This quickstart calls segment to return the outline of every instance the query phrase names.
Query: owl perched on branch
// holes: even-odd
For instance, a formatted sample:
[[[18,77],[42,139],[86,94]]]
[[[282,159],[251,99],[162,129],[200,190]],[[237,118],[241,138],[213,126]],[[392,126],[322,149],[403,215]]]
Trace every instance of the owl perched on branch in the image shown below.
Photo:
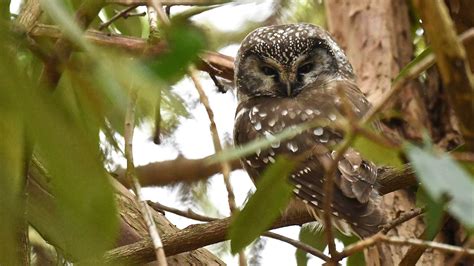
[[[235,79],[239,104],[235,114],[234,139],[236,145],[242,145],[259,138],[270,138],[286,128],[304,123],[312,123],[312,128],[303,132],[295,137],[274,143],[268,148],[242,158],[243,166],[253,180],[257,179],[267,166],[273,163],[278,155],[286,155],[298,157],[300,162],[289,178],[294,187],[294,193],[298,199],[305,203],[317,220],[322,221],[323,186],[325,172],[323,163],[334,159],[334,148],[343,138],[343,132],[330,126],[343,116],[362,117],[370,107],[369,103],[355,84],[355,77],[351,66],[343,52],[326,31],[314,25],[306,24],[291,24],[258,28],[247,36],[241,44],[235,64]],[[344,233],[348,234],[353,233],[360,237],[366,237],[378,232],[384,221],[384,216],[378,205],[379,197],[374,188],[377,172],[374,164],[362,158],[360,154],[353,149],[349,149],[338,163],[334,180],[335,186],[331,208],[334,226]]]

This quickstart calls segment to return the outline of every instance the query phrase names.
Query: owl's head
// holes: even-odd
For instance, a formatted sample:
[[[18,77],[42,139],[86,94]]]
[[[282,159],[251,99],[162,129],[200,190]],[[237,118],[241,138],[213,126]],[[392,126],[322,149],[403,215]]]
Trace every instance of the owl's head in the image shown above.
[[[352,68],[341,49],[330,36],[329,33],[317,26],[309,24],[288,24],[258,28],[252,32],[243,40],[235,62],[235,81],[239,99],[244,100],[256,97],[294,97],[304,90],[308,85],[321,84],[333,79],[354,79]]]

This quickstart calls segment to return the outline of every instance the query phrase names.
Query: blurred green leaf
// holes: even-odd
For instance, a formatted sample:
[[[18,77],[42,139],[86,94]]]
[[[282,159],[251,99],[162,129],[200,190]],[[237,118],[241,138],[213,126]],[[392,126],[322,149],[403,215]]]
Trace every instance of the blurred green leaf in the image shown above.
[[[10,5],[11,1],[9,0],[3,0],[1,1],[0,2],[0,19],[2,19],[6,21],[10,20]]]
[[[43,11],[48,14],[53,21],[60,26],[62,31],[75,45],[80,47],[85,50],[91,50],[91,45],[87,42],[83,36],[82,31],[75,23],[74,16],[71,11],[67,9],[67,7],[63,1],[53,0],[39,0]],[[88,0],[89,3],[94,3],[94,5],[100,5],[104,0],[95,2]]]
[[[19,233],[25,223],[24,218],[24,204],[26,195],[24,191],[26,162],[26,133],[24,116],[22,110],[21,98],[16,92],[17,86],[22,84],[15,79],[20,79],[20,74],[15,67],[13,59],[8,52],[0,55],[0,90],[1,94],[0,99],[0,166],[0,265],[16,265],[21,261],[18,257]],[[5,51],[12,49],[7,46],[7,42],[11,37],[7,32],[8,24],[0,19],[0,50]]]
[[[460,163],[464,169],[468,172],[469,172],[469,173],[471,177],[471,179],[474,179],[474,163],[470,162],[460,162]]]
[[[440,154],[435,154],[432,150],[422,149],[410,144],[406,144],[404,149],[414,168],[418,177],[427,193],[437,202],[447,199],[449,202],[447,203],[448,211],[462,223],[470,229],[474,229],[474,182],[466,171],[455,162],[451,157],[444,153]]]
[[[361,251],[354,254],[347,258],[347,266],[355,266],[366,265],[364,255]],[[352,236],[348,236],[344,235],[338,231],[335,231],[335,235],[337,239],[341,241],[344,245],[346,247],[359,241],[358,237]]]
[[[400,158],[400,154],[399,150],[391,148],[386,147],[369,139],[362,135],[358,135],[353,143],[353,148],[362,154],[362,157],[375,163],[379,165],[384,165],[388,166],[401,167],[403,163]]]
[[[311,123],[305,123],[297,126],[288,127],[279,133],[266,138],[262,138],[256,139],[248,143],[243,146],[239,146],[226,149],[212,157],[208,161],[210,164],[213,163],[232,160],[244,157],[245,156],[251,154],[260,149],[263,149],[268,147],[272,144],[286,139],[290,139],[295,136],[312,127]],[[318,125],[325,126],[324,121],[318,120]]]
[[[43,227],[52,228],[54,240],[63,251],[75,259],[88,258],[98,256],[114,246],[118,227],[118,218],[115,206],[113,191],[106,172],[103,167],[98,140],[98,128],[94,120],[84,112],[83,106],[75,102],[75,98],[68,95],[51,94],[30,78],[28,71],[19,68],[20,59],[12,55],[11,62],[0,63],[3,74],[0,81],[2,88],[2,100],[7,100],[9,105],[0,104],[7,110],[0,109],[2,118],[11,111],[17,117],[24,117],[28,140],[34,143],[35,152],[47,170],[50,177],[49,184],[57,204],[55,208],[58,217],[52,221],[44,221]],[[73,40],[77,40],[79,45],[88,49],[92,47],[83,40],[81,32],[72,21],[70,14],[65,11],[63,5],[56,5],[57,1],[41,1],[43,6]],[[5,46],[2,50],[12,50],[12,43]],[[4,53],[0,59],[5,60],[11,53]],[[63,89],[71,85],[63,81]],[[19,149],[22,143],[16,143]],[[3,95],[14,95],[9,98]],[[16,104],[20,108],[13,108]],[[14,120],[18,122],[22,119]]]
[[[435,201],[427,195],[425,189],[419,188],[416,195],[416,203],[417,207],[423,207],[427,210],[424,216],[422,216],[426,219],[425,223],[427,227],[426,227],[425,231],[426,231],[424,238],[427,239],[434,239],[439,230],[443,218],[444,210],[444,202],[440,201],[440,202]]]
[[[315,228],[314,226],[310,225],[303,225],[299,233],[299,240],[304,243],[309,245],[318,250],[323,251],[327,245],[324,236],[324,230],[320,227]],[[299,249],[297,249],[295,253],[297,265],[300,266],[306,266],[309,259],[307,253]]]
[[[187,66],[194,61],[198,59],[198,53],[204,49],[206,42],[205,36],[203,34],[198,28],[185,21],[177,20],[172,20],[172,26],[168,28],[163,28],[163,33],[168,45],[169,51],[159,56],[159,57],[148,63],[149,68],[161,79],[169,82],[170,83],[175,83],[187,73]]]
[[[77,117],[72,111],[60,101],[30,90],[31,98],[26,98],[26,105],[30,106],[28,117],[33,121],[29,125],[29,131],[34,139],[39,157],[52,178],[51,183],[53,194],[57,200],[58,216],[56,228],[59,232],[57,241],[66,252],[76,259],[98,256],[113,246],[117,230],[117,217],[112,188],[108,180],[108,176],[102,165],[98,140],[98,132],[96,127],[90,127],[91,123],[85,123],[81,116]]]
[[[393,81],[393,83],[406,76],[412,68],[416,66],[419,62],[426,58],[428,55],[432,54],[432,50],[431,47],[429,47],[425,49],[417,56],[404,67],[402,69]]]
[[[275,163],[267,168],[256,184],[257,190],[250,198],[242,211],[238,213],[232,223],[229,231],[229,235],[231,242],[231,252],[235,254],[244,248],[257,238],[262,233],[268,229],[285,208],[291,197],[292,193],[292,186],[288,183],[287,178],[295,166],[294,162],[288,160],[283,157],[278,157]]]

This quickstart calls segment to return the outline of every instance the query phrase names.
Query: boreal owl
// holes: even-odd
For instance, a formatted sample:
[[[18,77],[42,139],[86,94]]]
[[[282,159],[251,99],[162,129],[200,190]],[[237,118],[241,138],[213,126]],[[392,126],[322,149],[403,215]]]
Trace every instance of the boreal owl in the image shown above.
[[[311,127],[292,138],[273,142],[270,147],[260,150],[241,159],[244,168],[253,180],[257,180],[267,166],[275,162],[276,156],[283,155],[298,157],[300,162],[289,178],[294,187],[296,198],[304,203],[318,221],[322,221],[324,190],[325,162],[333,160],[335,155],[334,148],[343,138],[343,132],[333,125],[349,115],[360,119],[368,110],[370,105],[355,83],[355,76],[351,66],[342,50],[326,31],[317,26],[309,24],[291,24],[257,28],[242,41],[235,63],[235,82],[239,104],[235,114],[234,140],[236,145],[242,145],[259,138],[272,138],[283,130],[305,123],[310,123]],[[335,186],[331,208],[334,226],[344,233],[348,234],[352,233],[360,237],[366,237],[378,232],[385,219],[379,207],[380,198],[375,189],[377,170],[376,166],[363,158],[355,149],[349,148],[338,163],[334,180]]]

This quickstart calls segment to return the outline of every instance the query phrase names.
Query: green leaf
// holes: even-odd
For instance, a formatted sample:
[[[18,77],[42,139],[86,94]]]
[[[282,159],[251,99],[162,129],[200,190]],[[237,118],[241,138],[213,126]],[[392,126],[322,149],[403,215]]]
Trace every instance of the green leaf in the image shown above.
[[[0,1],[0,19],[2,19],[6,21],[9,21],[10,19],[10,0],[4,0]]]
[[[275,163],[269,166],[256,184],[257,190],[250,198],[242,211],[238,213],[232,223],[229,231],[229,235],[231,242],[231,252],[234,254],[243,249],[265,231],[269,229],[272,224],[285,208],[291,197],[292,193],[292,186],[288,183],[287,178],[295,166],[294,162],[288,160],[283,157],[278,157]]]
[[[438,232],[443,218],[444,210],[444,202],[440,201],[440,202],[435,201],[425,193],[427,192],[421,188],[417,191],[416,198],[417,207],[425,207],[426,211],[425,215],[424,215],[427,228],[425,229],[426,231],[424,238],[428,240],[432,240]]]
[[[169,51],[161,55],[148,64],[149,68],[161,79],[172,83],[176,82],[183,77],[183,75],[187,73],[187,66],[198,59],[198,53],[204,49],[206,42],[206,40],[202,32],[196,27],[185,21],[179,21],[173,20],[171,28],[164,28],[163,30],[164,36],[167,41]]]
[[[19,60],[9,53],[4,53],[0,58],[0,83],[2,94],[0,98],[0,117],[5,118],[5,122],[11,124],[10,130],[19,131],[15,128],[24,118],[27,142],[34,143],[34,152],[43,164],[50,178],[45,182],[54,196],[55,204],[52,208],[57,217],[47,221],[39,216],[38,224],[32,225],[36,228],[48,228],[49,231],[39,229],[40,233],[74,259],[78,259],[99,256],[115,245],[118,228],[118,217],[115,205],[113,190],[103,165],[98,142],[98,129],[90,119],[66,97],[61,97],[39,86],[37,81],[30,78],[29,72],[19,66]],[[18,131],[9,141],[20,149],[24,148],[19,140],[21,135]],[[8,173],[9,177],[1,176],[2,181],[15,182],[15,187],[19,186],[20,180]],[[19,155],[15,155],[15,161],[1,161],[18,169]],[[58,17],[65,17],[65,11],[55,5],[50,11],[54,9]],[[0,40],[1,50],[11,50],[12,48],[2,44],[9,36],[1,35],[6,37]],[[19,190],[10,186],[12,195]],[[50,1],[41,1],[51,8]],[[21,212],[21,206],[17,201],[16,208]],[[81,35],[76,37],[82,39]],[[71,17],[66,18],[71,21]]]
[[[309,245],[318,250],[323,251],[327,245],[324,236],[324,230],[319,227],[315,227],[311,225],[303,225],[299,233],[299,240],[304,243]],[[307,253],[299,249],[297,249],[295,253],[297,265],[300,266],[306,266],[309,259]]]
[[[404,149],[414,168],[418,177],[427,193],[436,201],[449,200],[447,204],[448,211],[462,223],[471,229],[474,228],[474,182],[466,171],[448,155],[444,153],[440,154],[436,154],[430,150],[422,149],[410,144],[406,144]]]
[[[21,78],[10,59],[5,56],[0,55],[0,89],[1,93],[0,100],[0,195],[0,265],[15,265],[22,261],[18,258],[19,232],[25,229],[21,227],[26,224],[24,214],[24,205],[26,196],[24,190],[27,162],[26,149],[26,133],[24,124],[23,107],[21,104],[21,98],[16,93],[17,86],[22,82],[17,82],[16,78]],[[2,28],[2,24],[0,20],[0,35],[4,38],[8,38]],[[5,50],[11,48],[3,45],[4,40],[0,40],[0,50]]]
[[[388,166],[401,167],[403,163],[400,158],[400,153],[398,149],[390,148],[381,145],[375,142],[370,140],[364,136],[358,135],[353,143],[353,148],[362,154],[362,157],[375,163],[379,165],[384,165]]]
[[[209,158],[208,163],[212,164],[217,162],[228,161],[240,158],[253,153],[259,149],[263,149],[268,147],[272,144],[286,139],[289,139],[295,136],[312,127],[311,123],[306,123],[296,126],[288,127],[279,133],[265,138],[260,138],[252,141],[243,146],[240,146],[226,149],[216,155]],[[317,121],[320,123],[325,121]]]
[[[31,98],[26,97],[25,105],[30,107],[28,116],[31,120],[28,131],[34,140],[39,158],[44,165],[51,177],[51,189],[57,201],[57,210],[58,215],[55,226],[57,231],[56,243],[75,259],[88,258],[101,255],[105,251],[113,247],[117,230],[117,215],[112,188],[109,182],[107,174],[102,164],[99,148],[97,127],[79,117],[60,101],[53,99],[47,94],[30,92]]]
[[[410,71],[413,67],[415,67],[418,63],[424,59],[429,55],[432,54],[432,50],[431,47],[429,47],[424,50],[417,56],[404,67],[395,78],[393,82],[394,83],[400,79],[405,77]]]
[[[366,265],[364,255],[362,251],[361,251],[354,254],[347,258],[347,266],[355,266]],[[335,230],[335,234],[336,238],[340,240],[344,245],[346,247],[359,241],[358,237],[352,236],[347,236]]]

